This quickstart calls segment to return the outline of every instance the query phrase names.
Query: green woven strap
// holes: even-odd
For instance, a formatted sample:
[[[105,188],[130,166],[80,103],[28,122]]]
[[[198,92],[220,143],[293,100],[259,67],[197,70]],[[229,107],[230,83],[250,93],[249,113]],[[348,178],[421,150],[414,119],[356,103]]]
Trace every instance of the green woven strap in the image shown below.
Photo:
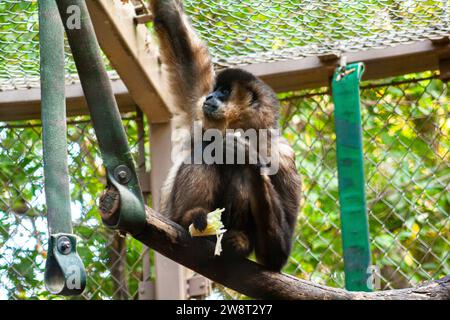
[[[44,159],[45,191],[46,198],[48,227],[50,235],[48,246],[48,256],[46,261],[45,280],[46,287],[52,294],[77,295],[82,293],[86,284],[86,275],[83,264],[77,253],[75,237],[72,233],[69,181],[67,158],[65,88],[64,65],[64,32],[55,0],[39,0],[39,16],[41,71],[41,93]]]
[[[71,20],[71,7],[77,7],[80,15],[80,28],[72,28],[69,23],[64,23],[66,34],[77,69],[83,90],[86,99],[107,174],[107,180],[108,186],[114,186],[120,195],[119,204],[119,216],[117,221],[105,223],[107,227],[128,232],[135,235],[142,231],[146,223],[145,206],[134,164],[121,118],[108,75],[103,62],[100,49],[86,4],[85,0],[58,0],[57,3],[62,21],[66,22]],[[111,199],[108,204],[112,203]]]
[[[334,108],[337,151],[338,180],[339,184],[339,197],[341,216],[341,224],[345,270],[345,282],[347,290],[358,291],[371,291],[368,284],[370,264],[371,264],[367,213],[366,207],[362,141],[362,133],[359,85],[364,68],[363,63],[355,63],[346,66],[337,68],[332,81],[332,90],[335,109]]]

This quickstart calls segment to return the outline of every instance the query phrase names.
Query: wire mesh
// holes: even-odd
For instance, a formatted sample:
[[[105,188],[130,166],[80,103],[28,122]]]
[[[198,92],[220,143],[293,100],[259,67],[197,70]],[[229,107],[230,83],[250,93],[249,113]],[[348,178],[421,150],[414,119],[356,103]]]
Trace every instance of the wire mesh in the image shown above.
[[[408,287],[417,283],[449,274],[450,268],[449,250],[450,246],[450,124],[448,120],[450,109],[448,85],[432,75],[417,78],[417,76],[403,76],[396,80],[388,79],[381,83],[364,83],[361,91],[363,126],[363,138],[367,195],[372,253],[372,262],[378,269],[377,275],[380,279],[380,289],[388,289]],[[290,94],[283,98],[284,117],[282,121],[285,136],[292,142],[297,153],[297,166],[303,178],[304,200],[298,223],[296,242],[287,271],[299,277],[334,286],[342,287],[344,283],[342,252],[340,233],[335,139],[332,101],[328,91],[324,89],[297,95]]]
[[[320,1],[314,0],[260,0],[240,1],[234,0],[212,1],[186,0],[184,3],[196,29],[208,44],[217,64],[226,66],[233,65],[240,65],[277,60],[297,59],[307,56],[314,56],[340,52],[360,51],[372,48],[381,48],[449,35],[450,31],[450,11],[447,0],[418,0],[402,1],[380,0],[324,0]]]
[[[298,59],[303,57],[364,50],[372,48],[382,48],[450,35],[450,11],[447,0],[415,0],[403,1],[381,0],[353,0],[349,1],[331,0],[322,1],[312,0],[299,1],[289,0],[278,0],[274,1],[262,0],[240,1],[234,0],[212,1],[186,0],[183,2],[194,26],[209,46],[213,59],[217,66],[243,65],[267,61]],[[0,90],[36,87],[39,85],[39,47],[37,1],[29,0],[1,0],[0,5],[0,56],[5,63],[0,63]],[[77,81],[74,63],[66,44],[66,71],[68,83]],[[118,77],[110,67],[111,77]]]
[[[432,73],[364,83],[362,93],[365,161],[373,263],[378,266],[382,289],[407,287],[421,281],[450,274],[450,164],[450,136],[448,84],[442,82]],[[426,0],[394,1],[387,0],[335,1],[208,1],[186,0],[185,4],[195,26],[209,45],[216,65],[236,65],[325,54],[338,51],[351,51],[390,46],[449,34],[448,1]],[[303,197],[293,251],[285,272],[320,283],[340,287],[344,285],[334,144],[335,140],[331,98],[327,88],[281,94],[282,112],[281,124],[284,134],[293,144],[297,154],[297,165],[303,179]],[[52,298],[43,288],[43,273],[47,236],[43,184],[41,130],[39,121],[0,123],[0,298]],[[80,255],[87,264],[88,284],[83,299],[136,298],[138,281],[142,278],[142,251],[139,243],[130,239],[125,239],[103,227],[98,217],[95,200],[103,188],[105,178],[92,127],[87,117],[70,118],[68,130],[72,201],[76,234],[80,236]],[[1,0],[0,5],[0,90],[22,89],[39,86],[39,51],[36,0]],[[124,122],[133,152],[137,156],[137,124],[132,114]],[[66,71],[68,84],[78,80],[70,54],[66,49]],[[240,297],[234,293],[216,285],[222,297]],[[110,67],[111,78],[118,78]]]
[[[34,88],[39,87],[39,47],[38,2],[34,0],[2,0],[0,3],[0,91]],[[65,46],[65,62],[66,82],[67,84],[79,82],[74,61],[72,57],[67,40]],[[104,57],[105,62],[111,79],[119,79],[116,73],[109,65],[108,60]]]
[[[47,252],[47,229],[42,161],[41,125],[39,120],[26,122],[0,123],[0,298],[18,299],[31,298],[55,298],[47,294],[43,284],[43,274]],[[138,284],[142,279],[142,244],[105,228],[99,218],[96,202],[106,183],[105,172],[92,126],[87,117],[77,117],[69,120],[68,129],[68,149],[72,216],[75,234],[80,238],[78,251],[84,262],[88,276],[88,285],[81,299],[134,299],[138,293]],[[137,162],[138,142],[137,122],[135,115],[127,115],[123,121],[129,140],[133,156]]]

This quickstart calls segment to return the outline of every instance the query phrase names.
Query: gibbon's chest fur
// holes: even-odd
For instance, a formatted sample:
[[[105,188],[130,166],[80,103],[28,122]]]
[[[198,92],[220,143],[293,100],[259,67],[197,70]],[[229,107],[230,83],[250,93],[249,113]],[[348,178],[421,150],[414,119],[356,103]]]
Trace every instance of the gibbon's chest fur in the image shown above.
[[[219,173],[219,184],[220,186],[216,194],[214,206],[216,208],[225,208],[222,218],[225,228],[231,229],[250,228],[253,224],[252,214],[251,216],[252,198],[256,196],[253,191],[252,182],[254,173],[256,171],[244,165],[213,165]]]
[[[209,204],[209,209],[213,210],[217,208],[225,208],[225,212],[221,216],[226,229],[247,229],[252,228],[254,223],[252,217],[251,208],[255,207],[255,203],[259,195],[256,187],[259,169],[253,165],[245,164],[226,164],[225,153],[221,163],[205,164],[206,163],[195,164],[193,151],[190,156],[191,158],[191,164],[187,164],[181,163],[176,170],[171,192],[176,197],[181,191],[176,187],[181,184],[186,185],[189,179],[190,190],[184,190],[184,192],[189,192],[194,194],[207,191],[213,200]],[[204,142],[199,147],[203,151],[210,143]],[[197,203],[193,203],[186,206],[195,206]]]

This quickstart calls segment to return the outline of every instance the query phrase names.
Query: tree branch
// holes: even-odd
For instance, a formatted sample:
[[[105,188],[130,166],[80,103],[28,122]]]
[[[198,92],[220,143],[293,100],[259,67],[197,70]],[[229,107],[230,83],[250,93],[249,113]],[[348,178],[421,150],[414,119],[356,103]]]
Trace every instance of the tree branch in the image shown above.
[[[141,242],[171,259],[205,276],[210,279],[234,290],[254,298],[267,299],[371,299],[384,300],[395,299],[399,300],[418,299],[450,299],[450,276],[437,280],[424,283],[417,287],[404,289],[370,292],[351,292],[341,289],[319,285],[312,282],[296,278],[285,274],[269,271],[262,266],[250,260],[233,256],[223,251],[221,256],[214,256],[214,243],[208,239],[190,236],[184,228],[148,207],[146,209],[147,223],[143,231],[139,234],[133,236]],[[109,219],[115,219],[110,213],[102,214],[103,221],[107,223]]]

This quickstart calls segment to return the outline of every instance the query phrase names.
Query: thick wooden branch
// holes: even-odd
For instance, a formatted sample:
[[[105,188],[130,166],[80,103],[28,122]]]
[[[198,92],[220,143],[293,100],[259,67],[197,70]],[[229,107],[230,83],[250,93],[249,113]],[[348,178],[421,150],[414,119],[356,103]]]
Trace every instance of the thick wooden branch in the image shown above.
[[[296,278],[285,274],[269,271],[262,266],[250,260],[232,256],[224,252],[219,256],[214,256],[214,243],[206,238],[191,237],[183,227],[164,217],[150,208],[146,208],[147,224],[141,233],[133,236],[142,243],[175,261],[229,288],[254,298],[269,299],[368,299],[386,300],[393,299],[399,300],[418,299],[450,299],[450,276],[438,280],[425,283],[413,288],[372,292],[350,292],[345,290],[319,285],[312,282]],[[114,213],[105,212],[102,216],[104,222],[108,223],[108,219],[114,219]]]

